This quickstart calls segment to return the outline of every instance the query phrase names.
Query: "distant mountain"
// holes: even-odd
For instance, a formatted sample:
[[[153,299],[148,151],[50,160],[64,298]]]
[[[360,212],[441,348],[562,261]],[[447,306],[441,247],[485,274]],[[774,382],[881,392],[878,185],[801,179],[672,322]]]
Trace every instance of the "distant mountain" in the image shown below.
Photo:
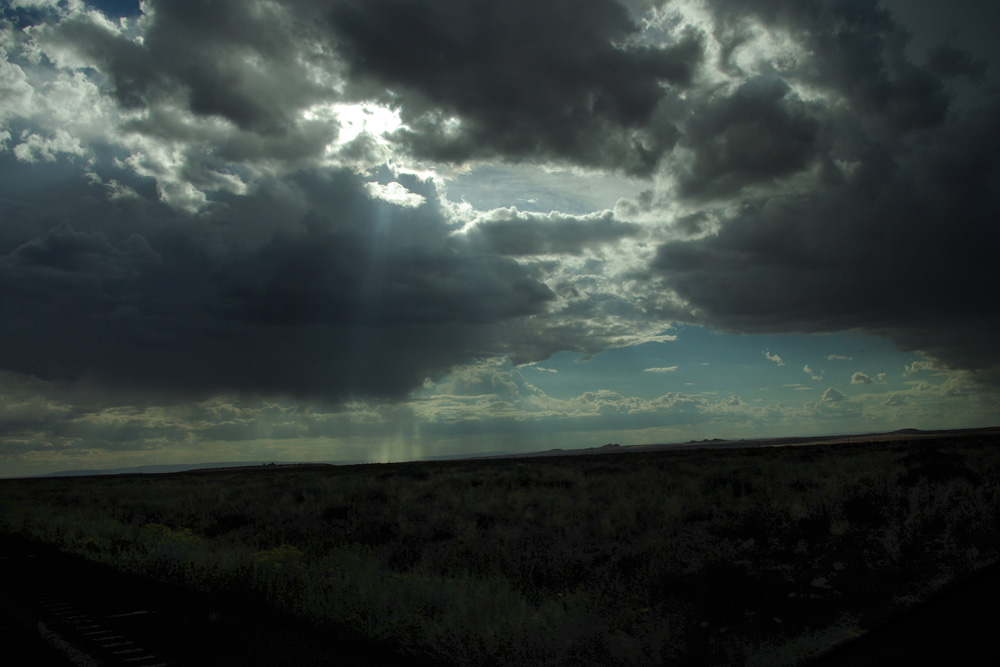
[[[43,477],[89,476],[131,474],[157,474],[181,472],[206,469],[261,466],[268,465],[294,465],[303,462],[255,461],[242,461],[238,462],[214,462],[187,464],[166,464],[137,466],[107,469],[87,469],[58,471],[41,475]],[[472,455],[464,454],[441,455],[425,457],[418,460],[425,461],[452,460],[507,455],[507,451]],[[338,465],[354,465],[371,462],[356,460],[314,462],[319,464]]]
[[[663,444],[621,445],[610,443],[602,446],[574,449],[553,449],[541,451],[513,453],[503,451],[471,454],[458,454],[423,457],[417,461],[428,461],[519,458],[621,453],[647,451],[706,449],[721,449],[834,443],[839,442],[859,442],[911,437],[918,438],[995,433],[1000,432],[1000,427],[943,430],[925,430],[906,428],[890,432],[861,434],[728,440],[716,438],[681,443]],[[43,477],[102,475],[170,473],[215,468],[249,467],[267,465],[287,466],[306,463],[301,462],[242,461],[238,462],[215,462],[192,464],[175,464],[151,465],[99,470],[72,470],[49,473]],[[340,465],[354,465],[371,462],[355,460],[312,462],[317,464]]]
[[[508,451],[491,452],[468,454],[455,454],[428,456],[416,460],[425,461],[460,460],[480,458],[492,458],[496,457],[513,456]]]
[[[216,468],[241,467],[263,465],[272,462],[254,461],[244,462],[214,462],[190,464],[172,464],[150,465],[128,467],[108,469],[96,469],[70,470],[47,473],[42,477],[81,476],[131,474],[150,474],[180,472],[199,469]]]

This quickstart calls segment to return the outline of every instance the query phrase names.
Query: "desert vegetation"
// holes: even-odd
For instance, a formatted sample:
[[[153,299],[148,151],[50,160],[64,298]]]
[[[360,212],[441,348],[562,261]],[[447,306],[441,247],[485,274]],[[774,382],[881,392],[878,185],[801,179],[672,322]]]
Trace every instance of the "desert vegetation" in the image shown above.
[[[511,460],[479,460],[340,466],[275,466],[155,475],[0,480],[0,528],[118,568],[216,595],[265,603],[328,635],[331,640],[372,640],[455,665],[529,665],[796,664],[884,619],[895,610],[924,597],[945,582],[1000,558],[1000,454],[995,437],[983,434],[918,440],[746,449],[657,452]]]

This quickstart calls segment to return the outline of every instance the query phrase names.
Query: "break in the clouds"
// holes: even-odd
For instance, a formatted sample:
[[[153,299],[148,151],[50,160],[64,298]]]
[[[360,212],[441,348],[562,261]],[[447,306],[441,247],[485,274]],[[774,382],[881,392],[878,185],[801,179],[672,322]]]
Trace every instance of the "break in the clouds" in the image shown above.
[[[526,426],[550,439],[629,428],[649,439],[695,435],[716,425],[743,434],[815,430],[837,418],[854,427],[933,424],[932,395],[952,400],[948,425],[989,423],[1000,371],[996,312],[1000,146],[998,57],[979,23],[922,20],[938,4],[775,0],[450,2],[442,0],[149,0],[140,2],[10,1],[0,11],[0,329],[1,457],[43,458],[55,451],[114,451],[131,436],[151,451],[185,442],[246,442],[257,432],[286,442],[423,436],[460,451],[462,435],[511,434]],[[816,401],[802,403],[801,373],[834,384]],[[837,336],[821,350],[808,336]]]
[[[588,248],[604,245],[611,245],[624,238],[638,236],[642,231],[641,226],[615,220],[610,211],[588,216],[544,215],[519,212],[515,209],[497,209],[479,219],[469,235],[481,240],[491,251],[501,255],[518,256],[543,255],[580,255]]]

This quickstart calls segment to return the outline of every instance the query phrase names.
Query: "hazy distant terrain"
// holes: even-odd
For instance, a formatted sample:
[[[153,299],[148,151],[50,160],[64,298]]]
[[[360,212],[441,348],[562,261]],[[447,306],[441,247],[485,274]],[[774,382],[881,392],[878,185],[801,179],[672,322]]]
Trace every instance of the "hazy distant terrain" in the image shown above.
[[[538,457],[627,453],[703,449],[768,447],[777,446],[824,444],[839,442],[868,442],[943,436],[947,435],[1000,434],[1000,428],[971,429],[935,431],[924,431],[917,429],[903,429],[887,433],[879,433],[729,440],[716,438],[680,443],[629,445],[622,446],[613,442],[600,446],[571,449],[554,449],[530,452],[512,453],[504,451],[467,455],[457,454],[426,457],[418,460],[429,461],[472,459],[527,458]],[[243,467],[261,465],[296,465],[304,462],[248,461],[229,461],[223,462],[189,463],[138,466],[104,469],[80,469],[59,471],[42,475],[48,477],[131,474],[152,474],[181,472],[193,470]],[[363,461],[345,460],[313,462],[314,463],[336,465],[353,465],[367,463]]]
[[[264,601],[335,641],[372,640],[452,664],[580,664],[609,665],[796,664],[881,622],[894,611],[916,603],[950,580],[1000,559],[1000,441],[993,430],[834,438],[813,446],[785,446],[792,440],[742,443],[707,442],[677,449],[601,447],[574,455],[357,465],[260,465],[166,474],[14,479],[0,480],[0,530],[52,543],[70,553],[223,598]]]

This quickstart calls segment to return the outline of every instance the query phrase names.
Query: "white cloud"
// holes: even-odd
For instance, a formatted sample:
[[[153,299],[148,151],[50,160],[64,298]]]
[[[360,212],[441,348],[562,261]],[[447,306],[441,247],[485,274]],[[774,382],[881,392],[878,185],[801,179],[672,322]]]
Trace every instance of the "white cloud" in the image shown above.
[[[835,354],[831,354],[826,357],[826,359],[831,361],[838,360],[853,360],[853,357]]]
[[[915,373],[929,371],[944,371],[945,369],[941,363],[933,359],[929,359],[927,360],[919,360],[915,361],[910,364],[905,366],[905,374],[908,375]]]
[[[68,11],[81,11],[85,9],[85,3],[81,0],[12,0],[11,5],[15,8],[25,8],[34,9],[41,8],[58,9],[60,4],[64,4]]]
[[[371,197],[383,200],[401,207],[418,207],[426,202],[426,197],[412,192],[396,181],[393,181],[387,184],[382,184],[375,182],[369,182],[365,183],[365,188]]]
[[[820,400],[821,402],[828,403],[837,403],[848,400],[848,397],[839,391],[831,387],[824,392],[824,393]]]
[[[907,403],[907,397],[902,394],[897,392],[893,392],[888,395],[880,405],[886,407],[900,407]]]
[[[779,366],[783,366],[786,364],[779,355],[775,354],[772,355],[769,350],[762,351],[762,353],[768,360],[774,362]]]
[[[21,138],[22,142],[14,146],[13,151],[19,161],[31,163],[40,160],[50,162],[55,161],[57,154],[65,154],[83,156],[85,152],[79,140],[63,130],[57,130],[53,136],[45,137],[32,133],[23,134]]]
[[[818,381],[822,380],[822,370],[818,374],[807,364],[803,366],[803,371],[813,379],[813,380]]]
[[[115,179],[110,179],[106,182],[95,172],[88,172],[84,175],[92,184],[105,187],[109,200],[136,199],[141,199],[140,195],[132,187],[122,183]]]
[[[365,133],[369,134],[378,139],[387,133],[400,129],[401,123],[398,111],[382,106],[370,104],[358,104],[327,103],[314,106],[304,112],[305,119],[318,118],[337,119],[342,127],[337,140],[337,144],[345,144]]]
[[[830,386],[817,401],[804,404],[802,417],[813,419],[821,418],[834,420],[841,424],[846,424],[845,420],[861,420],[864,413],[864,406]],[[861,421],[853,421],[853,428],[860,428]],[[829,433],[832,427],[826,426],[826,432]]]
[[[25,73],[21,67],[9,61],[7,56],[16,48],[10,32],[2,31],[0,35],[0,63],[0,123],[8,118],[19,117],[30,115],[33,105],[34,89],[28,81]]]
[[[666,367],[646,368],[644,372],[659,373],[666,373],[673,372],[678,370],[678,366],[674,366]]]
[[[866,374],[861,372],[857,372],[853,374],[851,380],[851,384],[855,384],[868,385],[873,383],[873,379]]]

